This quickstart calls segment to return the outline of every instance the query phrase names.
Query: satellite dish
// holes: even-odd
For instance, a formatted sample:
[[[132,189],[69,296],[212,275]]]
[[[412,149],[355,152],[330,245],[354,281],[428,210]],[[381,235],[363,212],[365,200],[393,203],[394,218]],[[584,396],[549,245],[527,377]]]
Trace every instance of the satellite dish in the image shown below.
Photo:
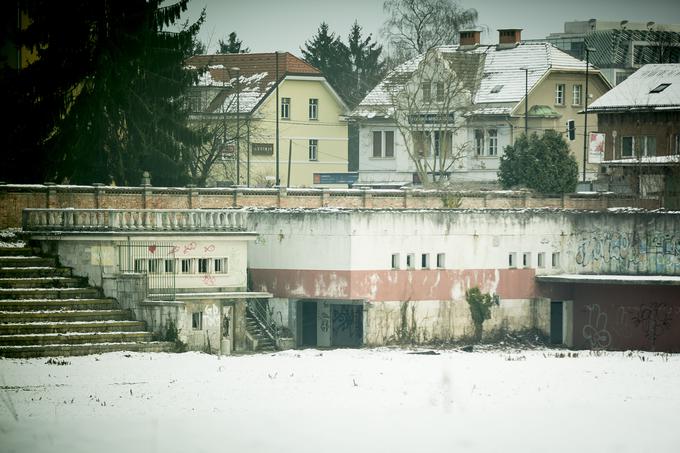
[[[627,20],[622,20],[620,23],[620,27],[623,29],[625,29],[627,24],[628,24],[629,21]]]
[[[653,29],[652,28],[655,24],[654,20],[649,22],[648,21],[646,25],[649,30]]]

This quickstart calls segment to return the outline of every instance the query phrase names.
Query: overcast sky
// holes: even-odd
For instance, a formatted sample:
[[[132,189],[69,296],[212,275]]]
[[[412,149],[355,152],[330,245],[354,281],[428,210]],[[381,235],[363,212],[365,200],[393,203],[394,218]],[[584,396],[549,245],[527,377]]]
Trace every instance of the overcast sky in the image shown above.
[[[234,30],[251,52],[287,51],[300,56],[300,47],[315,34],[321,22],[326,21],[333,32],[342,36],[345,42],[351,26],[355,20],[363,27],[365,34],[372,33],[373,37],[383,42],[380,31],[385,16],[382,8],[383,0],[190,0],[188,12],[181,19],[195,20],[204,6],[208,15],[199,35],[201,40],[208,45],[208,51],[213,52],[217,47],[217,41]],[[493,43],[497,41],[497,28],[522,28],[524,39],[543,38],[552,32],[562,32],[564,21],[596,19],[610,21],[619,21],[624,19],[634,22],[654,21],[659,24],[680,23],[680,1],[676,0],[509,0],[461,0],[460,4],[466,8],[477,8],[479,15],[479,24],[487,27],[491,31],[482,35],[482,43]]]

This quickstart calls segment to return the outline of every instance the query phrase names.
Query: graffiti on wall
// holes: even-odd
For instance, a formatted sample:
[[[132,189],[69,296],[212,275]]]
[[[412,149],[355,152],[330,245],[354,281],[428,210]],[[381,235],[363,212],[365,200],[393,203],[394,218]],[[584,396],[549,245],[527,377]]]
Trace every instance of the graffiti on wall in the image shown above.
[[[667,333],[672,332],[673,323],[675,314],[680,315],[680,306],[675,306],[663,303],[651,303],[634,306],[618,306],[611,309],[617,311],[610,321],[607,311],[598,304],[586,305],[584,311],[588,314],[582,330],[582,335],[588,346],[593,349],[607,349],[612,343],[612,336],[616,336],[616,342],[631,340],[640,333],[647,339],[650,349],[654,350],[660,337]]]
[[[585,309],[588,314],[588,319],[582,330],[582,334],[584,338],[589,344],[591,349],[606,349],[611,343],[611,335],[607,328],[608,316],[606,312],[602,311],[599,304],[586,305]]]
[[[579,237],[575,258],[576,263],[582,267],[597,271],[614,272],[621,273],[625,272],[667,274],[680,274],[680,235],[667,233],[657,232],[641,235],[636,232],[631,233],[609,232],[594,232]]]

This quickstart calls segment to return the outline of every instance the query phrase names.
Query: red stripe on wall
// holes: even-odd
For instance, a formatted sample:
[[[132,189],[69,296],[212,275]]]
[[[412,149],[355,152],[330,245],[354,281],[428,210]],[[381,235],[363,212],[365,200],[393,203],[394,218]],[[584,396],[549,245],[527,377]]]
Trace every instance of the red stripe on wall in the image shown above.
[[[450,300],[464,298],[465,290],[477,286],[484,292],[492,292],[504,299],[527,299],[536,297],[535,274],[534,269],[478,269],[456,270],[411,270],[345,271],[289,270],[266,269],[249,269],[254,290],[271,292],[275,297],[296,298],[355,299],[374,301],[407,300]]]

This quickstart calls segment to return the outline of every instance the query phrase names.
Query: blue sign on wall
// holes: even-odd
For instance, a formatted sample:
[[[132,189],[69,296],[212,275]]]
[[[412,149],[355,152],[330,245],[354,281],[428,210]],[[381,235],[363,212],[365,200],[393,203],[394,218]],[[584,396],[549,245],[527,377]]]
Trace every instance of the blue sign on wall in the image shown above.
[[[349,172],[345,173],[314,173],[314,184],[346,184],[350,185],[355,183],[358,178],[358,172]]]

